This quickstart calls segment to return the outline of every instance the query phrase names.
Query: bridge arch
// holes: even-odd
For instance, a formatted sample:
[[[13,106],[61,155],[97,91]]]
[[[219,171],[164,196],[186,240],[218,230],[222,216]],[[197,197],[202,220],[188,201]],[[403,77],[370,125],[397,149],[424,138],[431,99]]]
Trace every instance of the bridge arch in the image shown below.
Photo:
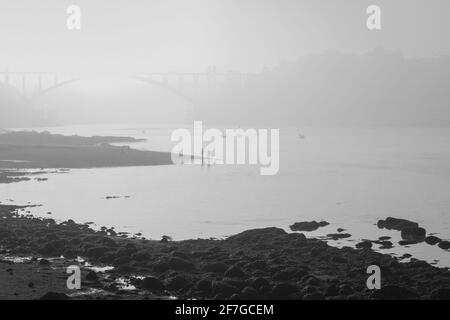
[[[157,87],[158,87],[179,97],[193,105],[195,105],[195,100],[190,96],[186,94],[180,90],[163,82],[154,80],[148,77],[136,76],[127,76],[126,79],[131,79],[141,83],[143,83]],[[75,79],[66,80],[41,90],[32,96],[32,99],[41,97],[49,92],[56,90],[60,88],[82,80],[82,78],[73,78]]]

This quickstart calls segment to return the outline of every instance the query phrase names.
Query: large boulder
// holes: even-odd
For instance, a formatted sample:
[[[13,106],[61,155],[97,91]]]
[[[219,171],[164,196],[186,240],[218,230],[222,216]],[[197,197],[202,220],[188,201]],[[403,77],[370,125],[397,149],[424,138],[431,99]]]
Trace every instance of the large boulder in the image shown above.
[[[404,219],[400,219],[391,217],[389,217],[385,219],[387,220],[379,220],[377,224],[378,228],[385,228],[391,230],[395,230],[400,231],[405,228],[417,228],[419,227],[418,223]]]
[[[450,242],[448,241],[442,241],[437,245],[442,249],[446,250],[450,249]]]
[[[335,240],[335,241],[341,239],[350,238],[351,236],[351,234],[345,233],[335,233],[333,234],[327,234],[326,236],[328,239]]]
[[[418,227],[406,227],[401,230],[401,235],[402,239],[409,241],[415,241],[419,242],[420,241],[424,241],[426,236],[426,231],[424,228]]]
[[[372,242],[370,241],[364,240],[366,241],[363,241],[355,245],[356,248],[361,249],[371,249],[372,247]]]
[[[290,226],[290,229],[293,231],[304,231],[308,232],[316,230],[320,227],[323,227],[329,225],[329,223],[325,221],[318,222],[314,221],[309,222],[305,221],[306,222],[297,222]]]
[[[227,241],[233,241],[249,243],[256,243],[270,241],[278,237],[283,236],[287,234],[283,229],[274,227],[267,228],[257,229],[248,230],[228,238]]]
[[[425,242],[430,245],[435,245],[442,241],[441,239],[435,236],[428,236],[427,238],[426,236]]]

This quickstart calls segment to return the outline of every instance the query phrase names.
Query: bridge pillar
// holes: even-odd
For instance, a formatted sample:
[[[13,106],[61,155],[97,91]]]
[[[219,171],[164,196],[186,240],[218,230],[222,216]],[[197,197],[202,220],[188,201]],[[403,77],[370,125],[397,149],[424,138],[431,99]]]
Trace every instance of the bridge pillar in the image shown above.
[[[178,88],[181,92],[183,88],[183,75],[178,75]]]
[[[216,67],[214,66],[209,66],[208,69],[207,73],[208,81],[208,88],[210,89],[216,86],[216,75],[217,77]]]
[[[38,75],[38,90],[41,91],[42,91],[42,75],[40,72]]]
[[[199,76],[198,74],[194,74],[193,77],[194,86],[197,88],[199,84]]]
[[[22,76],[22,94],[25,95],[26,91],[26,76],[24,73]]]

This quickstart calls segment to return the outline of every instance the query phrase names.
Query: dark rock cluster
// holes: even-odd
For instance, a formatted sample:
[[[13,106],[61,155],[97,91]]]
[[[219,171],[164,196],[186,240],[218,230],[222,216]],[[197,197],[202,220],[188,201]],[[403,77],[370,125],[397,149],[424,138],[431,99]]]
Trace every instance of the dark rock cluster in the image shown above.
[[[381,229],[385,228],[389,230],[396,230],[401,232],[402,240],[398,243],[401,245],[407,245],[425,242],[430,245],[437,245],[444,250],[448,250],[450,247],[450,242],[441,239],[433,235],[427,236],[427,232],[424,228],[420,227],[418,223],[404,219],[400,219],[391,217],[389,217],[384,220],[379,220],[376,225]]]
[[[371,250],[370,241],[359,244],[360,249],[331,247],[323,240],[307,239],[302,233],[288,233],[278,228],[249,230],[222,240],[152,241],[140,238],[127,238],[113,235],[105,229],[95,232],[86,224],[78,224],[70,220],[63,223],[56,223],[53,219],[32,217],[16,213],[22,208],[0,206],[0,245],[11,254],[24,254],[46,258],[64,256],[72,265],[75,257],[83,257],[93,264],[114,266],[113,270],[107,271],[108,279],[101,273],[90,272],[83,278],[105,291],[108,297],[116,298],[124,293],[116,284],[107,281],[112,278],[127,278],[136,289],[138,297],[158,296],[162,297],[173,296],[192,299],[391,299],[449,299],[450,275],[448,269],[434,267],[422,261],[400,262],[394,257]],[[377,291],[367,289],[366,283],[368,276],[367,269],[371,264],[381,267],[382,289]],[[51,299],[65,299],[63,295],[50,293],[42,298]]]
[[[329,223],[325,221],[318,222],[314,221],[309,222],[305,221],[307,222],[297,222],[290,226],[290,229],[293,231],[307,231],[305,232],[317,230],[319,227],[323,227],[329,225]]]

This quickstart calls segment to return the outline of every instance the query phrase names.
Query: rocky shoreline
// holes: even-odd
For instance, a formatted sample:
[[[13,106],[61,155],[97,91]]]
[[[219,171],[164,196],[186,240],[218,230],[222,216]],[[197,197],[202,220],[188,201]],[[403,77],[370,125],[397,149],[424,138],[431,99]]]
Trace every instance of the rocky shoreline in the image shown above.
[[[90,228],[89,224],[78,224],[71,220],[58,223],[50,218],[38,218],[30,215],[25,207],[0,205],[0,299],[7,299],[218,299],[410,299],[450,299],[450,273],[448,268],[438,268],[418,259],[402,264],[398,258],[377,252],[363,246],[358,249],[348,247],[338,248],[330,246],[323,240],[306,238],[304,234],[295,232],[289,233],[282,229],[272,228],[249,230],[222,240],[203,239],[180,241],[171,241],[167,238],[157,241],[135,236],[131,238],[111,228],[103,227],[97,231]],[[66,286],[66,267],[76,265],[81,268],[82,290],[69,290]],[[380,266],[382,289],[370,290],[366,287],[367,269],[371,265]]]

